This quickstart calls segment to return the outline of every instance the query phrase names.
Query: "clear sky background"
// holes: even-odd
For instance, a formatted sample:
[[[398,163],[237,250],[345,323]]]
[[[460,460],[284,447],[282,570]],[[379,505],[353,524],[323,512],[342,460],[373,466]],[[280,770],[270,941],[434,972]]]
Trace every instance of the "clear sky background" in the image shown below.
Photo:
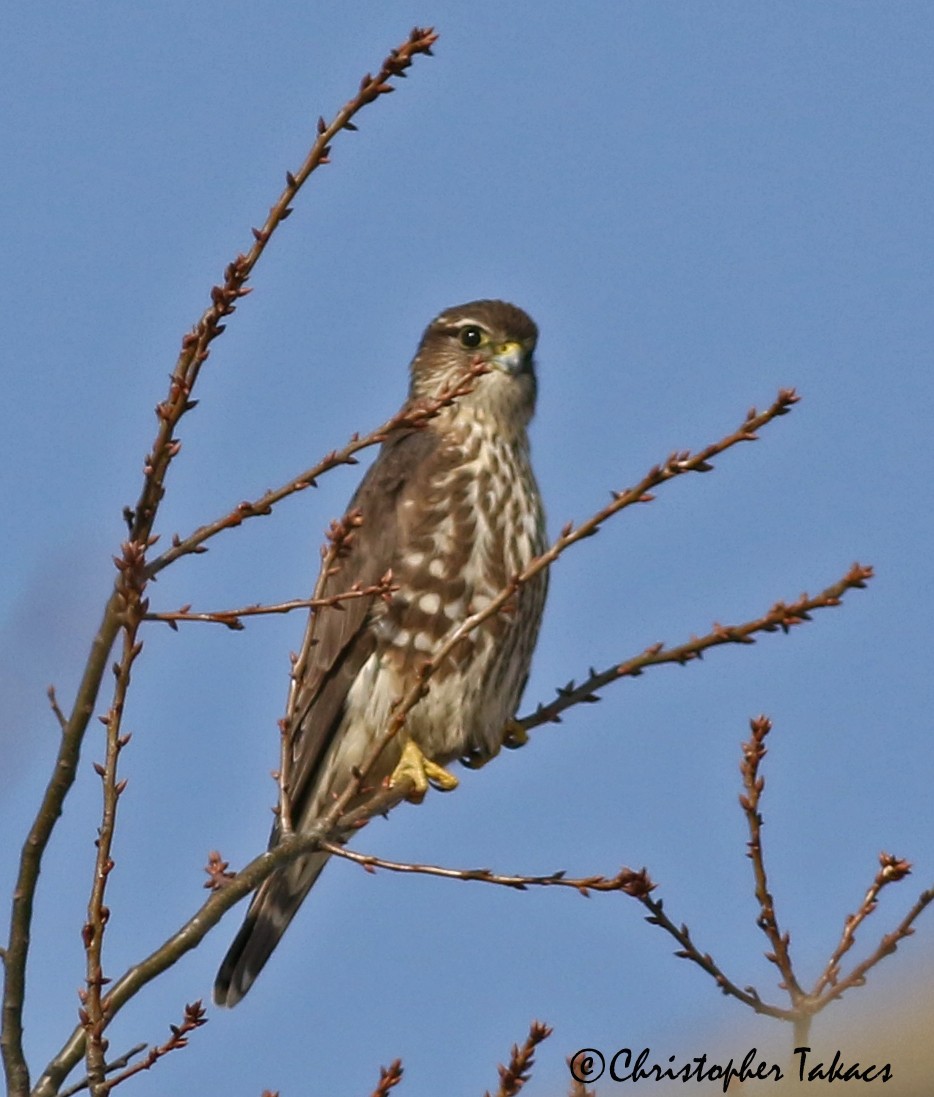
[[[485,769],[368,829],[356,846],[387,856],[510,871],[586,874],[647,865],[669,910],[736,981],[782,1003],[759,931],[737,797],[739,746],[757,712],[773,717],[764,810],[771,882],[803,981],[813,981],[886,850],[914,861],[916,874],[887,896],[851,955],[864,955],[934,879],[931,488],[934,10],[926,2],[730,2],[227,4],[167,2],[7,6],[0,69],[3,378],[0,884],[10,886],[19,844],[48,775],[57,733],[43,693],[50,681],[69,702],[113,576],[112,564],[181,336],[306,151],[319,113],[329,117],[416,23],[436,25],[442,39],[393,94],[368,109],[297,203],[205,369],[157,528],[182,533],[283,481],[401,404],[409,359],[425,324],[445,306],[491,295],[517,302],[540,323],[540,401],[532,445],[552,531],[591,512],[670,452],[714,441],[784,386],[797,386],[803,403],[705,476],[680,479],[559,561],[523,713],[565,683],[663,640],[672,644],[834,582],[856,558],[877,568],[873,584],[793,633],[623,682]],[[627,899],[400,878],[331,864],[251,995],[233,1013],[210,1009],[210,1024],[127,1093],[370,1093],[380,1064],[405,1059],[407,1097],[496,1089],[495,1065],[538,1017],[557,1029],[541,1050],[531,1097],[565,1091],[565,1057],[580,1047],[650,1046],[662,1056],[789,1046],[790,1032],[723,997]],[[289,662],[305,624],[295,616],[256,621],[240,634],[211,626],[151,627],[133,686],[105,965],[112,977],[157,945],[202,902],[202,867],[214,847],[237,867],[265,844]],[[167,572],[151,592],[154,607],[220,608],[308,595],[326,522],[340,513],[360,474],[347,468]],[[96,722],[40,883],[26,1037],[33,1066],[41,1067],[73,1026],[84,968],[79,933],[90,882],[104,735]],[[112,1051],[163,1039],[186,1001],[205,998],[243,907],[112,1026]],[[837,1047],[836,1024],[932,976],[934,921],[929,913],[911,942],[814,1028],[817,1046]],[[896,1065],[908,1048],[884,1043]]]

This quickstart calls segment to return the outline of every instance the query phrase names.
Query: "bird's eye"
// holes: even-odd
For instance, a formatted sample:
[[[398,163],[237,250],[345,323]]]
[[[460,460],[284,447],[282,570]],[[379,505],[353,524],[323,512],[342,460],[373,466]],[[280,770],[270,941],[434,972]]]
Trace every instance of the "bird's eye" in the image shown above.
[[[464,348],[471,349],[478,347],[483,343],[484,339],[483,329],[476,325],[469,325],[460,330],[459,339],[460,343]]]

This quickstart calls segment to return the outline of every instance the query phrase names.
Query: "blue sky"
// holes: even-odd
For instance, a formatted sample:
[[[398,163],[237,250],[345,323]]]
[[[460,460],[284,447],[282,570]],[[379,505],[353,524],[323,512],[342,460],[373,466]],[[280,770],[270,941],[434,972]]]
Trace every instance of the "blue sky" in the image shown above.
[[[704,477],[682,478],[563,558],[554,570],[545,625],[522,712],[565,682],[663,640],[674,643],[834,582],[856,558],[877,568],[873,584],[794,633],[625,682],[442,795],[371,825],[357,846],[386,856],[521,872],[594,873],[647,865],[668,908],[737,981],[781,1001],[758,931],[737,798],[739,743],[757,712],[774,718],[764,810],[773,890],[804,981],[813,981],[886,849],[914,861],[916,875],[887,896],[858,941],[861,956],[933,879],[930,417],[932,398],[933,11],[926,3],[665,3],[361,3],[343,11],[302,3],[24,6],[4,13],[0,93],[4,428],[2,553],[0,884],[12,882],[16,847],[48,773],[56,735],[43,692],[51,681],[69,701],[112,579],[112,563],[180,338],[306,151],[318,115],[330,116],[414,23],[436,25],[442,39],[395,93],[369,108],[301,197],[206,367],[158,526],[164,537],[188,530],[310,465],[320,454],[386,418],[403,400],[407,364],[424,324],[445,306],[488,295],[516,301],[540,323],[540,400],[532,444],[552,530],[585,517],[674,449],[697,448],[736,427],[746,410],[795,385],[803,403]],[[495,1066],[536,1016],[554,1025],[529,1094],[563,1092],[566,1056],[579,1047],[651,1046],[685,1058],[716,1046],[786,1048],[790,1033],[721,996],[627,900],[373,876],[345,863],[330,866],[258,985],[235,1012],[214,1011],[191,1045],[133,1084],[136,1093],[310,1091],[369,1094],[381,1063],[404,1058],[406,1095],[495,1089]],[[241,634],[203,626],[151,630],[135,676],[105,963],[113,976],[161,942],[203,899],[201,869],[212,847],[238,866],[261,850],[267,831],[289,659],[304,626],[298,615],[254,622]],[[360,473],[349,469],[166,572],[152,591],[153,606],[214,608],[303,596],[310,589],[324,527],[340,512]],[[97,724],[44,871],[37,909],[26,1041],[37,1070],[71,1030],[83,968],[79,931],[90,882],[102,736]],[[113,1025],[112,1049],[161,1040],[186,1001],[207,996],[240,910]],[[835,1024],[932,969],[931,917],[864,990],[818,1021],[814,1039],[834,1043]]]

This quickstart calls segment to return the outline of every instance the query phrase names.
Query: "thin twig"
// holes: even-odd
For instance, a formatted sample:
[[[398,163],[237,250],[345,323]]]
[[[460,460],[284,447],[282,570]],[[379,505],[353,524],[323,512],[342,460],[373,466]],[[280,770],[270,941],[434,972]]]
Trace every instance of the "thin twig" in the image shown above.
[[[144,1042],[135,1045],[122,1055],[115,1059],[108,1061],[105,1065],[105,1073],[111,1073],[126,1066],[134,1056],[139,1054],[147,1049],[148,1044]],[[71,1097],[89,1087],[89,1078],[86,1076],[75,1084],[60,1091],[57,1097]]]
[[[183,1022],[179,1025],[170,1025],[171,1035],[167,1041],[156,1047],[151,1048],[145,1057],[130,1066],[120,1074],[105,1081],[101,1089],[103,1097],[118,1085],[139,1073],[150,1069],[160,1059],[174,1050],[182,1049],[188,1045],[188,1034],[208,1022],[200,999],[196,1002],[185,1005]]]
[[[67,728],[68,724],[67,718],[58,703],[56,691],[54,686],[50,685],[47,690],[47,696],[53,713],[59,725],[61,731],[65,732]]]
[[[278,792],[277,818],[279,833],[285,836],[292,834],[291,801],[291,772],[294,737],[304,715],[298,711],[298,699],[312,649],[316,642],[318,615],[314,614],[307,626],[299,653],[294,657],[291,670],[286,714],[280,721],[280,766],[277,774]],[[322,561],[311,601],[324,600],[324,592],[328,579],[339,570],[340,562],[349,551],[354,532],[359,527],[361,519],[358,512],[350,512],[340,520],[332,521],[326,534],[326,543],[321,550]]]
[[[401,1082],[403,1074],[403,1068],[401,1059],[396,1059],[390,1063],[389,1067],[385,1068],[381,1067],[379,1080],[376,1087],[373,1091],[371,1097],[386,1097],[390,1090]]]
[[[317,845],[320,849],[358,864],[370,872],[380,869],[406,874],[426,875],[455,880],[480,882],[524,891],[530,887],[545,887],[554,886],[571,888],[587,898],[591,891],[604,892],[621,891],[634,897],[649,893],[654,887],[645,869],[637,872],[624,866],[613,878],[600,875],[579,878],[568,878],[564,869],[545,875],[507,875],[495,873],[488,869],[461,869],[414,862],[400,862],[350,850],[337,843],[324,840]]]
[[[114,590],[106,606],[101,624],[93,642],[67,725],[63,730],[54,766],[35,817],[21,850],[18,874],[12,894],[8,945],[5,951],[2,1032],[0,1038],[9,1097],[26,1097],[29,1091],[29,1070],[24,1056],[22,1017],[26,991],[26,966],[28,958],[34,901],[42,860],[67,795],[75,779],[83,740],[96,700],[111,648],[120,626],[121,597]]]
[[[854,564],[845,576],[815,596],[804,594],[791,603],[778,602],[761,617],[738,625],[716,625],[709,633],[673,647],[666,647],[661,643],[654,644],[635,657],[601,671],[591,670],[589,676],[577,686],[571,681],[567,686],[557,688],[557,698],[547,704],[539,704],[535,711],[516,720],[515,724],[524,732],[548,723],[559,723],[563,712],[577,704],[597,702],[596,692],[616,680],[627,677],[637,677],[648,667],[667,663],[681,665],[701,659],[705,651],[724,644],[752,644],[757,633],[788,632],[791,628],[810,620],[813,610],[838,606],[847,590],[864,588],[873,573],[871,567]]]
[[[393,90],[389,80],[404,74],[417,54],[429,54],[437,37],[430,28],[414,28],[406,42],[387,56],[375,78],[367,73],[360,85],[359,92],[339,110],[329,124],[319,117],[316,138],[298,171],[286,173],[286,185],[271,208],[262,226],[252,230],[254,241],[247,251],[238,255],[225,269],[223,284],[212,287],[212,302],[192,330],[183,338],[180,354],[173,375],[169,398],[156,408],[161,425],[152,451],[146,462],[144,487],[136,506],[126,515],[131,529],[131,539],[148,540],[156,507],[164,492],[164,476],[169,463],[181,446],[174,436],[174,431],[181,417],[194,406],[189,394],[201,368],[210,353],[210,345],[224,330],[223,320],[235,310],[237,300],[250,292],[246,284],[275,232],[292,212],[292,204],[301,188],[315,170],[330,162],[331,142],[343,129],[354,130],[353,117],[367,105]]]
[[[102,988],[108,982],[103,973],[102,951],[105,929],[110,913],[105,901],[108,879],[113,868],[112,845],[115,831],[118,802],[127,782],[116,779],[119,754],[131,737],[122,733],[122,720],[133,664],[143,648],[136,638],[141,617],[146,610],[142,567],[145,557],[144,547],[128,541],[123,547],[123,557],[116,562],[118,570],[118,590],[124,599],[122,655],[113,668],[115,679],[113,698],[107,714],[101,718],[106,728],[105,764],[94,763],[94,767],[102,782],[102,816],[95,843],[96,855],[87,918],[82,933],[86,956],[86,989],[81,994],[80,1018],[88,1033],[86,1052],[88,1084],[92,1097],[104,1097],[108,1088],[105,1082],[107,1041],[103,1038],[106,1025],[102,1003]]]
[[[357,464],[356,454],[367,448],[380,444],[395,431],[421,428],[457,400],[472,391],[479,377],[488,372],[489,367],[481,362],[473,365],[448,388],[441,390],[436,397],[422,400],[403,408],[383,423],[365,435],[354,434],[345,445],[324,455],[317,463],[278,487],[269,490],[254,500],[241,502],[229,512],[211,522],[199,527],[184,538],[173,534],[171,547],[150,561],[147,568],[147,576],[156,575],[181,556],[206,552],[205,542],[225,530],[236,528],[248,519],[270,514],[274,506],[292,494],[316,486],[321,476],[337,467]]]
[[[756,923],[769,940],[771,950],[765,957],[779,968],[783,982],[779,985],[788,991],[793,1006],[797,1006],[805,994],[795,976],[789,950],[790,936],[781,932],[778,924],[773,896],[769,891],[761,837],[762,817],[759,811],[759,801],[766,782],[759,772],[759,765],[766,755],[765,739],[771,729],[771,721],[763,715],[750,721],[752,734],[750,740],[742,744],[743,760],[740,766],[745,792],[738,797],[746,818],[750,837],[747,846],[747,854],[752,864],[755,883],[755,894],[761,911]]]
[[[863,985],[869,971],[887,956],[895,952],[899,943],[914,933],[913,924],[920,915],[934,900],[934,886],[922,892],[912,907],[893,931],[883,936],[879,944],[872,954],[852,969],[847,975],[825,989],[821,1002],[825,1004],[842,996],[845,991]]]
[[[523,1046],[513,1044],[508,1065],[498,1067],[500,1082],[495,1097],[514,1097],[519,1093],[531,1076],[531,1070],[534,1064],[534,1051],[537,1046],[551,1035],[553,1030],[545,1024],[533,1020]],[[489,1091],[484,1097],[490,1097]]]
[[[294,599],[274,604],[262,604],[256,603],[234,610],[192,612],[189,604],[176,611],[148,612],[143,620],[165,622],[176,630],[179,623],[196,622],[219,623],[236,632],[244,628],[241,618],[262,615],[284,614],[300,609],[342,608],[342,602],[359,598],[387,597],[398,589],[398,585],[393,583],[391,570],[387,572],[379,583],[367,586],[357,584],[345,591],[325,597],[313,597],[305,599]]]
[[[574,1063],[574,1059],[569,1057],[567,1061],[568,1068],[572,1075],[572,1081],[568,1093],[568,1097],[596,1097],[596,1091],[587,1088],[584,1082],[575,1076]]]
[[[883,888],[889,884],[901,880],[911,873],[911,864],[907,861],[882,851],[879,856],[880,868],[862,903],[856,913],[846,916],[840,939],[817,982],[811,994],[815,997],[822,993],[825,988],[838,986],[840,976],[840,963],[843,957],[854,945],[856,931],[865,919],[875,911],[878,901],[878,897]],[[915,918],[923,907],[918,909]]]
[[[662,900],[647,895],[638,899],[651,913],[645,920],[650,924],[657,925],[675,939],[681,947],[674,953],[677,957],[689,960],[699,966],[713,978],[723,993],[735,998],[751,1008],[757,1013],[788,1021],[794,1021],[797,1015],[795,1010],[770,1005],[764,1002],[753,987],[741,988],[727,977],[708,953],[702,953],[695,945],[685,924],[675,925],[664,912]]]

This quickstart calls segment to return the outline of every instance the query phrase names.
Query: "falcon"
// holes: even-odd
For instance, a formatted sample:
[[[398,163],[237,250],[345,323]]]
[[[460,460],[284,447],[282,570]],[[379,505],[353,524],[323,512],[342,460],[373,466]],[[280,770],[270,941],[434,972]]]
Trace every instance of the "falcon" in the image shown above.
[[[304,657],[295,664],[288,716],[291,737],[286,789],[295,833],[309,831],[348,784],[388,727],[393,707],[457,623],[487,605],[546,546],[543,508],[531,466],[527,430],[536,402],[535,349],[538,327],[524,311],[501,300],[480,300],[446,310],[427,327],[411,365],[409,396],[402,413],[456,387],[476,364],[488,367],[468,391],[419,426],[402,426],[389,434],[346,511],[354,529],[339,567],[325,580],[324,595],[376,586],[390,568],[395,589],[388,597],[356,597],[309,620]],[[546,595],[545,571],[519,589],[508,610],[493,615],[461,641],[434,670],[427,695],[407,714],[403,729],[388,742],[365,776],[370,786],[404,777],[413,782],[417,799],[431,784],[446,791],[458,782],[444,767],[456,760],[475,766],[523,738],[512,722],[528,673]],[[278,870],[259,887],[216,977],[215,1003],[233,1007],[248,991],[326,863],[329,854],[315,851]],[[270,838],[270,849],[281,839],[278,820]]]

